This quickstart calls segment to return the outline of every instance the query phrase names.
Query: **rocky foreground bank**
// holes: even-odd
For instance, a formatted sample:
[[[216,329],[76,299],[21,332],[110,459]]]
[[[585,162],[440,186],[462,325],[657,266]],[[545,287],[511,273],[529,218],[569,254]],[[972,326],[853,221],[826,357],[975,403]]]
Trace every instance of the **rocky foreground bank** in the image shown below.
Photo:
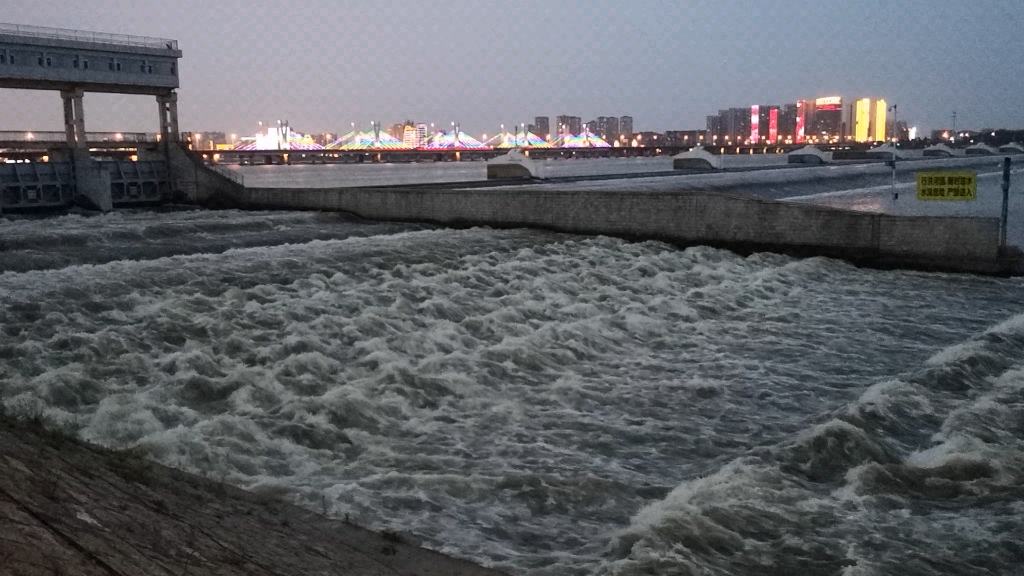
[[[415,546],[409,538],[395,533],[377,533],[285,503],[277,495],[252,493],[156,464],[133,452],[111,451],[81,443],[30,422],[17,422],[0,418],[0,576],[75,575],[301,575],[497,576],[501,573]]]

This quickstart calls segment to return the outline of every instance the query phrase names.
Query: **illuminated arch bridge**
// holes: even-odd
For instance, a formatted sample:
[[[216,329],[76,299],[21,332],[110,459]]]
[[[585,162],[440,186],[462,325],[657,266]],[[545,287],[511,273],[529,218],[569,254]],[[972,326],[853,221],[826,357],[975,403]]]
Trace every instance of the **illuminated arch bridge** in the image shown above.
[[[369,131],[354,130],[323,146],[316,143],[311,137],[294,132],[286,125],[277,128],[271,127],[265,132],[244,139],[232,149],[243,151],[303,151],[334,150],[350,152],[429,151],[480,151],[519,148],[565,148],[569,149],[590,148],[611,148],[610,144],[586,130],[580,135],[565,134],[553,142],[547,142],[535,134],[525,130],[500,134],[483,143],[460,130],[456,123],[451,131],[440,131],[429,137],[422,145],[418,146],[399,140],[381,129],[380,124],[374,123]]]

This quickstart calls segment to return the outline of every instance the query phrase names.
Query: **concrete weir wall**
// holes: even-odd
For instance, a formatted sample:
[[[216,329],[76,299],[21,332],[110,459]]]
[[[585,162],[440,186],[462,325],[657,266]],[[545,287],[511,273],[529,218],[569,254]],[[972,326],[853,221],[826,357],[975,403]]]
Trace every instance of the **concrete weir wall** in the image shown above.
[[[1017,273],[1017,258],[1002,258],[998,247],[999,223],[995,218],[905,217],[848,211],[804,204],[762,200],[719,193],[688,192],[632,192],[535,190],[488,188],[461,190],[437,189],[302,189],[240,188],[218,202],[250,209],[270,209],[344,211],[371,220],[428,222],[456,226],[530,227],[579,234],[599,234],[638,239],[656,239],[683,245],[702,244],[725,247],[742,252],[773,251],[802,255],[822,255],[842,258],[867,266],[997,274]]]
[[[235,198],[240,198],[244,197],[246,189],[240,184],[215,171],[204,165],[200,159],[177,143],[171,143],[166,148],[166,152],[169,170],[174,188],[178,194],[192,202],[216,206],[218,199]]]

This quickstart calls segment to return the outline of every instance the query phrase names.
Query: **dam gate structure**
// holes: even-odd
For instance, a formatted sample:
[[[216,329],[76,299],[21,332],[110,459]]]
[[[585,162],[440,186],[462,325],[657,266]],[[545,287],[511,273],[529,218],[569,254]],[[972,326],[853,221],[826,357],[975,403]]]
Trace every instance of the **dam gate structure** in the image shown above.
[[[0,211],[67,206],[76,203],[105,211],[115,206],[157,202],[169,198],[173,185],[168,159],[179,138],[177,95],[179,85],[178,62],[182,55],[175,40],[18,25],[0,23],[0,89],[59,91],[62,96],[65,140],[61,149],[53,150],[48,163],[53,166],[0,165]],[[98,162],[91,157],[86,134],[84,96],[86,92],[152,96],[156,99],[160,129],[157,141],[148,151],[139,150],[144,162]]]

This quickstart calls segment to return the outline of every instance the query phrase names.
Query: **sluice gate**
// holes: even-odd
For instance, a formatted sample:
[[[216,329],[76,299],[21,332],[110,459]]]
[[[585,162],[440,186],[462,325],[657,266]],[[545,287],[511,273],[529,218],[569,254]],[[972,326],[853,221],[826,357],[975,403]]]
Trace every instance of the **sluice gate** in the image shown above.
[[[43,163],[20,163],[0,164],[0,212],[6,213],[65,209],[83,202],[76,183],[75,167],[73,162],[47,162]],[[162,161],[97,161],[100,185],[108,189],[114,207],[130,207],[151,205],[169,201],[172,196],[172,187],[167,163]]]

